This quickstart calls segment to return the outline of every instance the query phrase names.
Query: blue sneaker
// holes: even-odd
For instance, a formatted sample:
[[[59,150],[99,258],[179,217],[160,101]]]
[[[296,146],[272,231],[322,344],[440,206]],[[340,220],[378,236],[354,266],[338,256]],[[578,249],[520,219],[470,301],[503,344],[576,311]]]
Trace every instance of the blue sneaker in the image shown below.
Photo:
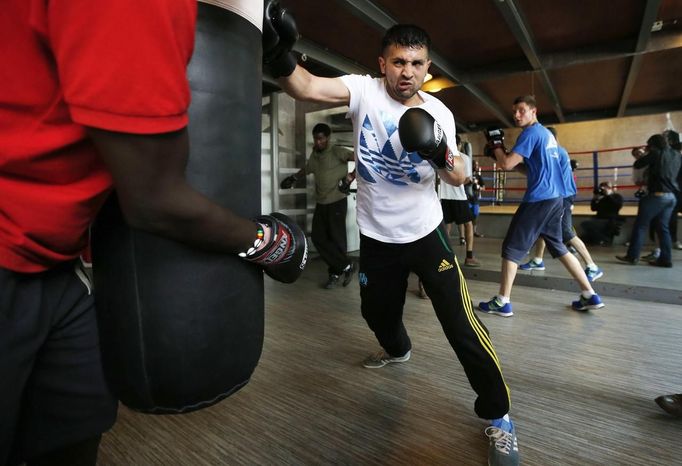
[[[586,267],[585,272],[587,277],[590,282],[593,282],[597,280],[603,276],[603,271],[598,267],[594,270]]]
[[[581,311],[597,309],[604,307],[604,304],[598,295],[594,294],[593,296],[588,299],[584,298],[581,294],[578,301],[572,301],[572,309],[577,311]]]
[[[478,306],[479,310],[491,314],[496,314],[504,317],[508,317],[513,316],[512,307],[511,303],[502,303],[495,295],[490,301],[486,302],[480,302]]]
[[[539,261],[541,262],[537,263],[532,259],[530,261],[524,264],[519,265],[519,269],[522,270],[526,271],[533,270],[543,271],[545,270],[545,266],[544,261]]]
[[[520,460],[517,439],[514,426],[511,420],[506,420],[502,418],[492,421],[492,425],[485,429],[485,435],[489,438],[488,459],[488,465],[493,466],[515,466],[520,464]]]

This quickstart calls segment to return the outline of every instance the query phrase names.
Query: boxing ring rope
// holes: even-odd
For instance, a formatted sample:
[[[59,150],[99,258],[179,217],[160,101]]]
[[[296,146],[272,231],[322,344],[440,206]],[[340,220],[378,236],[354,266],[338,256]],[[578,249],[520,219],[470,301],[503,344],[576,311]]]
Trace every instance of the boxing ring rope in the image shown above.
[[[625,146],[627,147],[606,148],[589,151],[572,151],[568,154],[579,163],[579,167],[573,172],[577,188],[576,203],[590,203],[594,191],[601,182],[608,181],[612,182],[616,191],[623,196],[625,203],[637,203],[638,199],[634,193],[640,188],[632,183],[632,166],[634,159],[631,154],[632,149],[639,146]],[[481,192],[480,203],[493,205],[514,204],[520,203],[526,190],[526,183],[525,176],[513,171],[505,171],[498,168],[496,163],[485,165],[481,163],[480,173],[486,188]],[[622,156],[618,156],[618,163],[622,157],[624,163],[600,165],[600,156],[615,152],[623,152]],[[491,160],[482,155],[475,155],[487,161]],[[581,168],[580,165],[588,165],[592,165]]]

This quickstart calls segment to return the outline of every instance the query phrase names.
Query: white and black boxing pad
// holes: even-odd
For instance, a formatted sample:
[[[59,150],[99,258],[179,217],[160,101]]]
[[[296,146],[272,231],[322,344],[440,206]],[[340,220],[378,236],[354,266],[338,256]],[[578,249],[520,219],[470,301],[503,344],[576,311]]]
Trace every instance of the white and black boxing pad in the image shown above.
[[[203,252],[163,238],[129,228],[124,222],[113,195],[94,224],[93,241],[95,291],[105,375],[114,394],[127,406],[137,411],[162,414],[187,412],[209,406],[237,391],[249,381],[261,355],[264,329],[263,273],[259,267],[234,255]],[[196,41],[188,73],[192,95],[189,130],[191,150],[186,173],[188,181],[194,188],[221,205],[244,217],[253,218],[260,214],[261,200],[260,170],[262,54],[260,28],[244,17],[227,10],[199,2]],[[262,3],[241,1],[246,5],[258,3],[260,10],[253,15],[256,22],[262,18]]]

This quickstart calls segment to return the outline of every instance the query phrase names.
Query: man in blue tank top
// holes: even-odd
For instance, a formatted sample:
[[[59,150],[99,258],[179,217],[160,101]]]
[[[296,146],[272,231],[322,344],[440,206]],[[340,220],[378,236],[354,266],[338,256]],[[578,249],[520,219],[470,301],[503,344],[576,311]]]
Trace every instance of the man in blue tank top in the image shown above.
[[[517,126],[523,128],[511,152],[507,153],[503,143],[504,135],[501,130],[489,128],[486,132],[487,152],[503,170],[515,169],[527,175],[527,190],[522,201],[513,217],[502,246],[502,266],[499,293],[489,301],[478,303],[481,311],[507,317],[514,315],[510,299],[512,286],[520,263],[539,236],[544,239],[552,256],[559,259],[580,286],[582,291],[578,300],[572,302],[572,309],[582,311],[604,307],[600,298],[594,291],[578,260],[568,251],[562,240],[563,198],[568,195],[563,180],[557,141],[551,133],[538,122],[535,98],[529,95],[516,98],[513,107],[513,117]]]
[[[572,218],[572,212],[575,198],[577,193],[577,189],[573,174],[573,162],[565,148],[560,145],[558,147],[560,163],[565,192],[563,200],[562,235],[563,242],[568,246],[574,248],[578,255],[583,259],[586,267],[584,271],[587,276],[589,281],[593,282],[603,276],[603,271],[597,266],[583,241],[577,235],[573,227]],[[529,262],[520,265],[518,269],[531,271],[536,270],[546,270],[543,259],[545,247],[544,239],[540,238],[535,244],[534,255]],[[551,127],[547,127],[554,137],[557,138],[556,128]]]

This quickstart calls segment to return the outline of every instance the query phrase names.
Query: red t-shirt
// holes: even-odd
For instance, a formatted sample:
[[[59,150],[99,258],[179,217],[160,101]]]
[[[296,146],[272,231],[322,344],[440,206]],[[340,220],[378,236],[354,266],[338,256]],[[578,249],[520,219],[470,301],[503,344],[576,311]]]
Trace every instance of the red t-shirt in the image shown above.
[[[130,133],[149,134],[170,132],[186,127],[190,97],[186,68],[193,50],[197,3],[192,0],[8,0],[2,3],[0,54],[4,64],[0,68],[0,267],[21,272],[37,272],[78,256],[85,246],[87,230],[110,189],[111,178],[86,135],[85,126]]]

